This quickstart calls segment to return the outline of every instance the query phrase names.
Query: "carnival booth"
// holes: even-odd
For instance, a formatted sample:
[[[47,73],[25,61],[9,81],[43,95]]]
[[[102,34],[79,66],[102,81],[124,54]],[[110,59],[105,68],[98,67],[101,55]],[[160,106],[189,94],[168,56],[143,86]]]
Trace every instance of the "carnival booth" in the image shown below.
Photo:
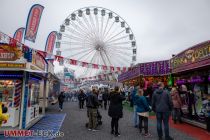
[[[174,78],[174,84],[180,88],[183,84],[184,85],[186,86],[189,94],[182,94],[180,95],[183,103],[182,111],[183,115],[183,120],[194,125],[207,129],[210,131],[210,122],[208,121],[210,116],[210,41],[206,41],[206,42],[201,43],[190,48],[180,53],[172,58],[171,61],[172,75]]]
[[[129,86],[137,84],[135,83],[140,83],[141,79],[142,79],[140,73],[140,64],[138,64],[132,67],[132,68],[127,71],[123,73],[118,76],[118,82],[124,83],[122,84]]]
[[[14,129],[18,129],[16,128],[22,129],[27,128],[33,122],[39,119],[41,116],[39,113],[39,106],[38,101],[40,92],[45,92],[39,87],[44,86],[43,82],[46,78],[46,70],[47,64],[45,60],[42,55],[38,52],[20,44],[16,43],[10,43],[8,44],[4,43],[0,43],[0,100],[8,109],[9,116],[10,116],[8,121],[1,126],[0,131],[7,128]]]
[[[154,84],[160,81],[164,82],[167,86],[168,76],[170,72],[169,63],[170,63],[169,60],[165,60],[163,61],[159,61],[144,63],[140,63],[131,68],[130,70],[120,75],[119,74],[118,81],[121,82],[126,85],[135,85],[136,83],[141,84],[145,84],[145,80],[146,81],[150,83],[154,83]]]
[[[46,90],[45,94],[46,98],[45,104],[45,108],[48,108],[52,102],[53,102],[55,97],[60,93],[60,82],[59,78],[55,75],[54,71],[54,67],[53,62],[48,60],[48,65],[47,69],[48,75],[47,80],[48,78],[46,85]],[[42,108],[44,96],[43,92],[40,92],[39,95],[39,105],[40,109]],[[41,84],[40,87],[41,90],[44,90],[44,86],[43,85],[45,84]]]

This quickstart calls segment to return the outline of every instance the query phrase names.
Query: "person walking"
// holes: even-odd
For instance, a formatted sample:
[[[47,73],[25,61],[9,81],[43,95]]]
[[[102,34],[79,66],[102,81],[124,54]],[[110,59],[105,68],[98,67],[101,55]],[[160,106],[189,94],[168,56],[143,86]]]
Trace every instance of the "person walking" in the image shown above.
[[[108,97],[109,96],[108,93],[108,89],[104,89],[103,95],[102,96],[104,104],[104,109],[106,110],[107,109],[107,105]]]
[[[181,120],[181,108],[182,104],[180,96],[176,88],[174,86],[171,91],[171,95],[170,93],[172,99],[173,105],[172,117],[175,125],[177,120],[178,121],[181,123],[182,123]]]
[[[92,93],[91,91],[87,98],[87,102],[86,104],[87,108],[87,112],[89,119],[88,127],[89,129],[87,130],[98,131],[97,126],[97,109],[99,105],[99,102],[97,97],[97,93],[95,89],[92,89]]]
[[[159,82],[158,85],[158,89],[156,90],[155,91],[152,98],[152,108],[155,113],[156,113],[157,123],[157,130],[159,138],[159,140],[162,140],[163,135],[162,130],[162,121],[164,125],[165,139],[166,140],[172,140],[174,139],[170,136],[169,135],[169,120],[170,112],[172,111],[173,105],[171,98],[168,91],[166,90],[164,90],[164,84],[161,82]]]
[[[142,95],[144,94],[144,93],[143,89],[139,89],[138,95],[136,95],[136,100],[137,110],[136,110],[139,116],[139,129],[141,134],[145,135],[143,136],[146,137],[151,137],[152,135],[148,133],[148,123],[149,111],[151,111],[151,110],[147,101],[146,97]],[[142,128],[144,128],[144,132],[145,132],[144,134],[142,132]],[[144,127],[142,125],[143,121],[144,123]]]
[[[102,89],[99,89],[98,94],[98,100],[100,104],[99,105],[102,109],[103,105],[103,96]]]
[[[59,106],[59,110],[62,111],[63,109],[63,104],[65,97],[63,90],[59,95],[58,98]]]
[[[111,91],[110,98],[110,103],[108,111],[108,115],[112,118],[111,123],[111,134],[113,134],[117,137],[118,136],[120,136],[120,134],[118,130],[119,123],[118,125],[119,119],[123,117],[123,110],[122,101],[125,100],[125,97],[121,95],[119,91],[119,87],[115,87],[114,91],[112,93]]]
[[[137,128],[138,128],[139,120],[136,109],[137,109],[136,100],[136,96],[139,89],[139,87],[137,84],[132,91],[131,96],[133,104],[133,111],[134,109],[133,114],[134,127]]]
[[[86,98],[86,96],[83,90],[81,89],[80,88],[80,92],[78,96],[79,104],[79,108],[82,109],[84,108],[84,102]]]

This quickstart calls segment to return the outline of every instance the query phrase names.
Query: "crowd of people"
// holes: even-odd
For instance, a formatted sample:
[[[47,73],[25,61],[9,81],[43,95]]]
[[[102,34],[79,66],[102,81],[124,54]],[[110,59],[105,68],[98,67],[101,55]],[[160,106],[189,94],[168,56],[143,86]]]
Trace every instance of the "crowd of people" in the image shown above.
[[[169,118],[172,113],[172,118],[175,123],[182,123],[181,118],[181,108],[182,104],[179,92],[176,87],[170,88],[166,88],[162,82],[159,82],[156,86],[148,85],[146,88],[137,84],[135,86],[127,88],[127,90],[121,89],[117,86],[113,88],[104,88],[98,89],[94,88],[87,90],[80,89],[80,90],[76,92],[77,98],[79,102],[79,108],[83,109],[85,105],[87,108],[87,114],[89,121],[87,126],[89,130],[94,131],[98,131],[98,123],[97,116],[100,116],[99,108],[103,108],[107,111],[107,106],[108,104],[108,115],[111,119],[111,134],[116,136],[120,136],[119,129],[118,131],[119,125],[119,119],[123,117],[123,101],[129,101],[131,106],[133,107],[133,113],[134,117],[133,119],[134,123],[134,127],[138,128],[141,135],[145,137],[149,137],[153,136],[149,132],[148,122],[149,120],[149,115],[151,111],[155,112],[157,121],[157,132],[159,140],[163,140],[163,134],[162,125],[164,125],[164,132],[165,140],[173,140],[169,133]],[[61,93],[58,98],[59,102],[60,110],[62,110],[63,103],[64,99],[63,93]],[[186,91],[184,84],[182,87],[182,92]],[[70,100],[72,100],[74,96],[71,96]]]

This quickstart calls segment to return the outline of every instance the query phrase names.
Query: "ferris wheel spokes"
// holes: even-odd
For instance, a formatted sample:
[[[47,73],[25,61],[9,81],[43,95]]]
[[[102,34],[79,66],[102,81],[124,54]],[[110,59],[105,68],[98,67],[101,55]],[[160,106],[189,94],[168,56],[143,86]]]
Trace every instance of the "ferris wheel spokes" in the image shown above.
[[[102,38],[104,40],[112,28],[115,23],[115,21],[113,21],[111,25],[108,29],[108,30]]]
[[[88,40],[88,41],[94,38],[90,35],[92,34],[82,33],[81,31],[79,32],[71,28],[67,28],[67,31],[71,32],[75,34],[77,34],[75,35],[81,38],[83,38],[83,40]]]
[[[85,53],[80,57],[76,60],[80,60],[86,56],[90,55],[94,50],[95,49],[90,50],[89,52]]]
[[[94,36],[93,36],[92,32],[88,32],[89,30],[82,22],[80,19],[81,18],[77,18],[76,20],[80,25],[82,27],[85,34],[87,37],[88,38],[94,40]],[[84,31],[84,30],[85,30],[86,31]]]
[[[84,50],[76,53],[72,55],[66,56],[69,58],[73,58],[75,56],[82,55],[80,54],[87,52],[85,51],[95,50],[92,48],[90,49]]]
[[[129,36],[130,35],[125,35],[119,38],[115,39],[113,38],[115,38],[119,35],[125,31],[126,30],[124,30],[120,32],[110,38],[109,39],[109,40],[104,41],[107,43],[108,43],[117,41],[125,38]]]

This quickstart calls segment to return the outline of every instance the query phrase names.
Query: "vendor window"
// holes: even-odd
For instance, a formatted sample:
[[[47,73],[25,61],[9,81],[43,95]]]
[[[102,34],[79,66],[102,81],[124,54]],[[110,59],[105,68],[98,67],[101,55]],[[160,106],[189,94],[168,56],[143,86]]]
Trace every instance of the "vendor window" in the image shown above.
[[[21,81],[17,80],[0,80],[0,102],[3,102],[6,106],[11,107],[18,107],[20,104],[21,86]]]
[[[39,81],[31,80],[29,84],[29,99],[28,106],[32,106],[38,104],[38,101],[40,89],[40,85]]]

